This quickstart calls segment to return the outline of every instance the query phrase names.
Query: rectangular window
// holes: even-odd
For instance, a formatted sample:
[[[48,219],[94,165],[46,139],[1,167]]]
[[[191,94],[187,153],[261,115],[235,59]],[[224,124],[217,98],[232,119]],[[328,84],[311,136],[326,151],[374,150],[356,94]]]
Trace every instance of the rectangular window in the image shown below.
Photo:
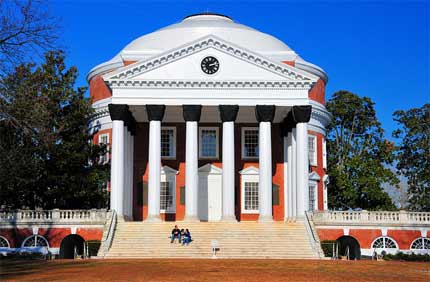
[[[171,182],[166,181],[162,181],[161,183],[160,181],[160,209],[162,212],[166,212],[171,211],[174,209],[174,205],[173,200],[174,199],[173,194],[173,186]]]
[[[104,164],[108,162],[109,162],[109,149],[110,151],[109,142],[109,134],[107,133],[105,134],[100,134],[99,136],[99,140],[98,144],[105,144],[107,148],[106,149],[106,154],[100,156],[100,163]]]
[[[309,211],[314,211],[316,208],[316,203],[315,199],[316,191],[316,185],[309,185]]]
[[[247,158],[258,158],[259,154],[259,133],[258,128],[253,128],[245,127],[247,128],[242,128],[242,158],[246,159]]]
[[[213,159],[218,159],[219,155],[218,148],[219,141],[218,140],[218,127],[200,127],[199,130],[199,156],[200,158]]]
[[[309,157],[309,161],[310,165],[315,166],[317,166],[317,157],[316,136],[312,135],[308,135],[308,139]]]
[[[259,208],[258,195],[258,182],[245,182],[244,185],[244,210],[247,211],[253,211],[258,212]]]
[[[173,159],[175,158],[176,150],[176,128],[172,127],[163,127],[161,130],[161,157],[165,159]]]
[[[323,143],[323,168],[326,169],[327,167],[327,160],[326,145],[326,141],[324,138]]]

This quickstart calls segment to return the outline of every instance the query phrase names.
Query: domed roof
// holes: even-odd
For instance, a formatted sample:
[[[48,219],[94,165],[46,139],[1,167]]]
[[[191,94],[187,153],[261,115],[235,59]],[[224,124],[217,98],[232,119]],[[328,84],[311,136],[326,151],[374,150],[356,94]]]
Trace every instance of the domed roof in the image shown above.
[[[134,40],[123,49],[112,59],[93,68],[87,75],[87,80],[90,81],[92,77],[101,73],[123,66],[125,61],[135,61],[144,60],[167,51],[174,48],[210,35],[215,36],[228,42],[249,49],[270,59],[277,62],[288,61],[294,61],[298,63],[297,67],[304,69],[321,77],[325,80],[327,79],[326,75],[322,69],[301,59],[295,52],[284,43],[278,39],[268,34],[259,31],[252,28],[235,22],[227,16],[211,13],[202,13],[185,17],[181,22],[167,26],[156,31],[142,36]]]
[[[131,55],[134,53],[156,53],[166,51],[173,47],[182,45],[187,43],[209,35],[213,35],[217,37],[239,46],[246,46],[256,52],[266,54],[293,52],[286,44],[272,36],[261,32],[244,25],[236,23],[228,17],[223,15],[206,13],[207,14],[198,14],[189,16],[185,18],[180,22],[163,28],[151,33],[140,37],[133,41],[124,48],[121,53],[125,55]]]

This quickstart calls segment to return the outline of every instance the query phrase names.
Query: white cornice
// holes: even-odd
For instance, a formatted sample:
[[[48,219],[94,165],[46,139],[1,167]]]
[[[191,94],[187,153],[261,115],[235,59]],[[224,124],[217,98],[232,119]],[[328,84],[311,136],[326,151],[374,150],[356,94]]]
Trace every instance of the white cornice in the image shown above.
[[[267,58],[246,49],[224,41],[214,36],[209,36],[176,48],[147,60],[124,67],[103,76],[103,78],[109,86],[113,88],[130,86],[131,87],[173,88],[180,87],[201,88],[223,87],[242,88],[244,84],[254,88],[278,87],[287,88],[293,88],[298,87],[304,89],[309,89],[319,79],[315,75],[291,66],[274,62]],[[286,80],[274,81],[187,81],[162,80],[152,81],[132,79],[144,73],[200,51],[208,48],[213,48],[257,66],[266,70],[278,74]]]

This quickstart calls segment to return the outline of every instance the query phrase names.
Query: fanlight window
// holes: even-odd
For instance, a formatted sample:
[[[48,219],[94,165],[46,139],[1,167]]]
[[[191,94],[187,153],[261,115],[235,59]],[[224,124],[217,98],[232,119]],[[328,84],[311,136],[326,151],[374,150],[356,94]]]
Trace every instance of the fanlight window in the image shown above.
[[[32,236],[27,238],[23,243],[23,247],[48,247],[48,243],[46,239],[43,237],[38,235],[34,235]]]
[[[10,247],[9,243],[6,238],[5,238],[1,236],[0,237],[0,248],[8,248]]]
[[[396,249],[397,247],[397,246],[394,240],[388,237],[380,237],[373,242],[372,247],[373,248],[378,249]]]
[[[416,250],[430,250],[430,238],[422,237],[413,241],[412,246],[411,244],[411,249]]]

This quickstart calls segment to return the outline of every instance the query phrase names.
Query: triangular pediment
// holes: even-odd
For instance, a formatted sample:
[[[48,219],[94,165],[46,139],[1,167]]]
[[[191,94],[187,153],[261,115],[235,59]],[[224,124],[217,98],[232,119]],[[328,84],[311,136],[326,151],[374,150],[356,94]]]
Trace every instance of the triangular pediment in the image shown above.
[[[126,66],[104,76],[103,78],[112,88],[128,86],[167,87],[177,86],[210,87],[302,87],[311,87],[317,80],[316,76],[286,64],[274,62],[263,56],[213,36],[209,36],[173,49],[155,57]],[[219,63],[219,70],[215,73],[210,75],[203,72],[201,65],[202,60],[210,56],[216,58]]]
[[[212,164],[208,163],[200,167],[198,170],[199,173],[208,174],[222,174],[222,169]]]
[[[178,170],[176,170],[170,167],[165,165],[166,166],[162,166],[161,169],[161,174],[177,174],[179,173]]]
[[[239,174],[244,175],[258,175],[259,173],[259,169],[253,166],[250,166],[246,168],[240,171],[239,170]]]

